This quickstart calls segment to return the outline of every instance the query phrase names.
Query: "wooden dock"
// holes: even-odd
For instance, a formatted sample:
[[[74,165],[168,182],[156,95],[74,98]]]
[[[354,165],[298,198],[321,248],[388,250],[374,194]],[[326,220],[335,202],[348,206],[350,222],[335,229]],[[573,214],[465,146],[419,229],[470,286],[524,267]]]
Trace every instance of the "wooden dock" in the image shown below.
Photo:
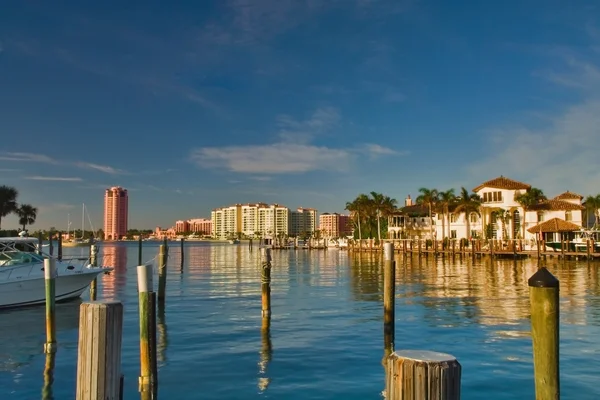
[[[532,258],[544,259],[557,257],[557,258],[577,260],[581,259],[592,260],[600,260],[600,253],[596,249],[594,242],[590,240],[582,251],[572,251],[569,241],[563,241],[557,249],[551,248],[543,241],[520,240],[474,239],[470,241],[454,239],[443,241],[435,241],[419,239],[406,239],[382,240],[382,244],[378,244],[372,239],[364,239],[351,241],[348,250],[352,252],[383,252],[383,243],[394,243],[394,253],[408,255],[444,257],[468,257],[479,258],[483,257],[510,258]]]

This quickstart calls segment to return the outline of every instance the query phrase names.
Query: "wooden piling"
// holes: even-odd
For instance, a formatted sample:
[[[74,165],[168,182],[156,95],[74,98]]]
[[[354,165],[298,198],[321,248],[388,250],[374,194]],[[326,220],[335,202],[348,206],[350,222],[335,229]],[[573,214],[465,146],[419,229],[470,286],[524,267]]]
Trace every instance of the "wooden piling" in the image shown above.
[[[253,240],[251,239],[249,239],[249,245],[248,243],[249,251],[252,252],[253,244]]]
[[[44,353],[52,353],[56,352],[55,300],[55,281],[56,271],[55,260],[51,258],[44,259],[45,294],[46,314],[45,313],[46,321],[46,342],[44,346]]]
[[[405,350],[392,353],[387,360],[386,389],[386,400],[460,400],[461,384],[461,365],[452,355],[430,351],[410,350]]]
[[[531,316],[532,336],[536,400],[560,399],[559,366],[559,281],[543,266],[534,275],[529,278],[528,283],[530,290]]]
[[[184,247],[185,239],[183,238],[181,238],[180,243],[180,255],[181,253],[180,265],[181,269],[183,269],[185,256],[184,251]]]
[[[395,272],[394,251],[394,247],[393,243],[385,243],[384,248],[384,290],[383,297],[384,319],[384,335],[389,336],[393,342],[394,339],[395,321]]]
[[[54,380],[54,370],[56,353],[46,353],[45,363],[43,375],[44,379],[44,384],[42,390],[42,400],[54,400],[53,392],[52,387]]]
[[[271,281],[271,249],[267,248],[261,248],[261,283],[262,305],[261,309],[263,318],[270,318],[271,314],[271,289],[270,285]]]
[[[76,395],[76,400],[119,400],[121,389],[121,351],[123,320],[123,305],[117,301],[83,302],[80,307]]]
[[[38,233],[37,254],[41,255],[42,254],[43,244],[43,240],[42,233],[40,232]]]
[[[62,234],[60,231],[56,233],[58,234],[57,258],[60,262],[61,261],[63,257],[62,236]]]
[[[53,241],[53,231],[49,231],[48,235],[49,241],[49,255],[53,256],[53,248],[54,250]]]
[[[97,266],[97,258],[98,250],[97,246],[93,244],[93,245],[90,246],[90,264],[95,267]],[[93,278],[95,279],[91,282],[89,292],[90,290],[90,298],[91,302],[96,300],[97,286],[97,278]]]
[[[168,259],[167,249],[166,245],[160,245],[159,250],[159,271],[158,294],[158,300],[160,304],[164,303],[165,299],[166,284],[167,266],[167,257]]]
[[[142,235],[140,234],[138,238],[138,261],[137,265],[142,265],[143,263],[143,246]]]
[[[153,355],[156,351],[152,347],[152,335],[155,337],[156,325],[152,326],[153,314],[155,315],[155,294],[152,290],[152,269],[151,265],[143,265],[137,267],[139,306],[140,346],[140,368],[139,385],[138,389],[143,400],[151,399],[156,376],[153,376],[154,366],[156,359]]]

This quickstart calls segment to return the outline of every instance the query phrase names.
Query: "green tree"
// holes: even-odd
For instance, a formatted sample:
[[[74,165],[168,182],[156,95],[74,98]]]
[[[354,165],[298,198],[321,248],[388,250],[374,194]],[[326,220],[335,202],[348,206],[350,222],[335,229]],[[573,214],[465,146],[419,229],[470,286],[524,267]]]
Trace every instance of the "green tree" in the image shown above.
[[[458,214],[464,213],[466,222],[467,234],[467,238],[471,237],[470,220],[470,216],[473,212],[480,216],[480,212],[481,200],[480,196],[474,193],[470,193],[465,187],[462,187],[460,194],[456,199],[456,207],[453,211]]]
[[[586,210],[590,215],[594,215],[594,228],[600,223],[600,194],[593,196],[591,195],[586,198],[584,203]]]
[[[15,188],[3,185],[0,188],[0,230],[1,228],[1,222],[2,218],[7,216],[12,213],[16,212],[18,208],[17,200],[18,192]]]
[[[442,236],[450,237],[450,227],[449,214],[450,216],[449,208],[454,204],[456,199],[455,191],[453,188],[448,190],[444,191],[438,193],[438,206],[442,214]],[[446,236],[445,228],[446,224],[445,221],[447,221],[448,234]]]
[[[369,213],[370,201],[369,197],[365,194],[359,194],[356,199],[351,202],[347,202],[345,209],[348,210],[353,221],[357,226],[359,239],[363,239],[362,232],[362,222],[365,221],[368,214]]]
[[[25,230],[27,225],[33,225],[36,221],[38,209],[29,204],[21,204],[16,211],[16,212],[19,217],[19,222],[22,226],[23,230]]]
[[[533,187],[522,193],[516,193],[513,199],[517,202],[523,207],[524,211],[524,216],[525,218],[526,211],[535,205],[548,199],[547,198],[541,189]],[[526,237],[525,236],[526,223],[522,223],[523,232],[522,233],[522,237]],[[525,219],[522,220],[525,221]]]
[[[397,200],[373,191],[370,193],[371,197],[369,201],[373,210],[374,210],[377,223],[377,237],[379,242],[381,242],[381,225],[380,220],[382,216],[386,217],[392,213],[396,209]]]
[[[430,229],[430,238],[433,239],[433,229],[434,229],[433,225],[432,212],[435,208],[437,204],[438,200],[438,193],[439,193],[437,189],[429,189],[423,187],[419,189],[420,194],[415,201],[419,204],[426,206],[428,210]]]

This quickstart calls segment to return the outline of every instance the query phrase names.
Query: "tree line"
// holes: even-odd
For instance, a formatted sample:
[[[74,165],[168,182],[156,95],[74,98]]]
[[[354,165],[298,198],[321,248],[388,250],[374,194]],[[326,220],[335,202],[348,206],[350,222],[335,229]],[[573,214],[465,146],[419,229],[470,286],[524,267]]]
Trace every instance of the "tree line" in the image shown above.
[[[376,238],[380,240],[387,237],[387,217],[399,212],[411,210],[406,207],[398,208],[396,199],[377,192],[371,192],[367,194],[360,194],[352,201],[346,203],[345,209],[349,211],[355,231],[354,237],[359,239],[370,238]],[[431,220],[434,213],[441,214],[442,232],[450,238],[450,214],[458,215],[465,214],[467,232],[471,232],[469,215],[474,213],[481,217],[480,209],[484,199],[462,186],[458,195],[453,188],[444,191],[433,188],[422,187],[418,190],[419,194],[415,201],[415,205],[420,207]],[[548,200],[543,191],[538,188],[532,187],[524,192],[515,195],[514,200],[520,204],[525,211],[529,210],[535,205]],[[600,194],[586,196],[583,204],[590,215],[594,215],[594,225],[600,225]],[[511,217],[507,211],[494,211],[491,216],[492,220],[498,220],[502,222],[503,229],[506,229],[507,222]],[[434,226],[430,223],[430,233],[433,237]]]
[[[37,217],[38,209],[30,204],[20,204],[17,202],[18,194],[18,190],[13,187],[2,185],[0,188],[0,230],[2,229],[1,224],[3,218],[14,213],[19,217],[19,223],[22,227],[24,231],[27,225],[31,225],[35,223]]]

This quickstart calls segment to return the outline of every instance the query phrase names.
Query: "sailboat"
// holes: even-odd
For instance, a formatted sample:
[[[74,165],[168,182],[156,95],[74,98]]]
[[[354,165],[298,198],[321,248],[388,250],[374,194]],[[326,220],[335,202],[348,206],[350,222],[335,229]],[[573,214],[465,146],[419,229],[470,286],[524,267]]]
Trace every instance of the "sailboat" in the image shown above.
[[[81,238],[74,238],[70,240],[62,242],[62,247],[88,247],[96,242],[92,239],[84,239],[83,237],[85,230],[85,204],[83,204],[82,211],[82,229]],[[70,222],[68,222],[68,226],[70,226]]]

